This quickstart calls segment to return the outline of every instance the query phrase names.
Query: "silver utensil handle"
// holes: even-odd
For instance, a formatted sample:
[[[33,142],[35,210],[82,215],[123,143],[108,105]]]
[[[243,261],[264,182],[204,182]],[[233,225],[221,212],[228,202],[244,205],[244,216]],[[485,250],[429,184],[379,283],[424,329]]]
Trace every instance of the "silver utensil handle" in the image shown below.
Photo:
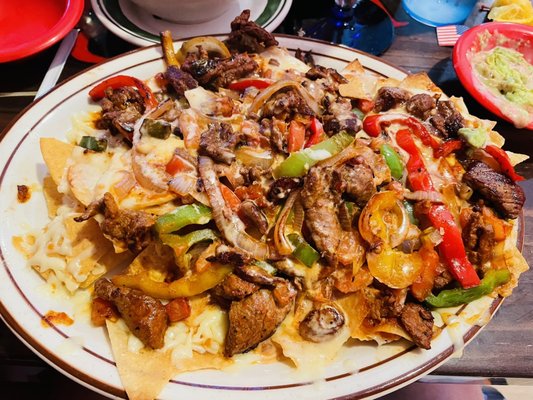
[[[39,98],[45,94],[56,85],[69,55],[73,47],[80,30],[76,28],[67,34],[62,41],[38,90],[35,99]]]

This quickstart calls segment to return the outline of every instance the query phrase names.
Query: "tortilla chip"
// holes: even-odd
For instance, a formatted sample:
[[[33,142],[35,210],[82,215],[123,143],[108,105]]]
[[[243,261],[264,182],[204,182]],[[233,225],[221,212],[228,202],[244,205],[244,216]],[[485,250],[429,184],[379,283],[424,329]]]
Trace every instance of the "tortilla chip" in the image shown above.
[[[58,187],[61,181],[68,161],[75,146],[71,144],[52,138],[40,138],[40,147],[42,155],[52,178],[56,185]]]
[[[530,158],[528,155],[506,151],[507,155],[508,155],[512,165],[514,166]]]
[[[357,99],[365,99],[370,100],[374,97],[366,89],[363,80],[360,76],[353,76],[348,83],[339,85],[339,92],[342,96]]]
[[[120,377],[126,392],[130,400],[152,400],[156,398],[163,388],[167,385],[169,381],[176,373],[171,361],[171,355],[169,351],[165,353],[144,348],[137,352],[131,352],[128,348],[128,335],[118,322],[114,323],[106,319],[106,324],[114,357]]]
[[[400,83],[399,87],[409,90],[410,89],[419,89],[432,92],[439,93],[443,93],[441,89],[433,83],[433,82],[425,72],[418,72],[420,73],[410,74]]]
[[[46,176],[43,181],[43,192],[45,199],[47,207],[49,217],[51,218],[56,217],[58,208],[63,204],[63,194],[59,193],[57,189],[57,185],[51,176]]]
[[[374,91],[376,94],[378,90],[383,87],[397,87],[400,85],[400,81],[394,78],[381,78],[377,80]]]
[[[91,272],[87,279],[79,287],[86,288],[90,286],[99,278],[109,272],[121,266],[129,265],[134,258],[134,255],[128,251],[119,253],[115,253],[112,248],[100,258],[97,262],[96,266]]]
[[[362,324],[368,313],[369,309],[367,301],[363,291],[361,290],[338,299],[337,300],[337,304],[341,307],[344,312],[344,314],[347,318],[347,325],[350,331],[350,337],[355,339],[364,340],[369,340],[369,339],[362,329]]]
[[[174,252],[171,247],[155,242],[144,249],[133,261],[127,268],[127,274],[131,275],[135,275],[143,273],[149,273],[152,279],[158,281],[165,281],[166,278],[172,278],[168,275],[175,273],[176,267]]]
[[[351,62],[347,65],[346,65],[342,71],[342,75],[353,73],[358,74],[364,74],[367,72],[357,58]]]
[[[65,220],[65,225],[67,233],[67,237],[71,240],[72,246],[72,259],[82,257],[79,261],[80,269],[79,273],[83,275],[90,275],[97,262],[103,255],[112,250],[112,243],[104,237],[97,221],[93,219],[81,222],[74,221],[74,216]]]

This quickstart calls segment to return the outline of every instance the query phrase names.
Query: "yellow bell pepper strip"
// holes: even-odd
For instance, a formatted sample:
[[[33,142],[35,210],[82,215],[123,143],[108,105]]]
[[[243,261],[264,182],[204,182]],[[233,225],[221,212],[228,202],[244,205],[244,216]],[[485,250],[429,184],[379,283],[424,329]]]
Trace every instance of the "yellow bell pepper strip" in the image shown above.
[[[95,101],[102,99],[105,95],[105,91],[109,88],[115,89],[127,86],[135,87],[143,99],[147,108],[154,108],[157,106],[158,102],[150,88],[143,82],[137,78],[125,75],[117,75],[103,81],[89,91],[89,96]]]
[[[171,300],[180,297],[191,297],[202,293],[214,287],[222,281],[234,268],[230,265],[212,263],[211,267],[200,273],[190,275],[171,282],[160,282],[152,280],[148,274],[128,275],[118,275],[112,278],[113,283],[116,285],[140,290],[146,294],[155,298]]]
[[[435,251],[431,242],[428,238],[422,238],[423,244],[419,252],[424,261],[420,275],[417,278],[410,287],[411,294],[419,301],[424,301],[431,292],[437,275],[437,271],[439,264],[439,254]]]
[[[491,155],[499,163],[503,173],[514,181],[521,181],[525,179],[522,175],[517,174],[506,152],[502,149],[494,145],[487,145],[484,149],[487,153]]]
[[[373,277],[391,288],[401,289],[409,287],[419,276],[423,267],[425,260],[423,260],[420,252],[415,252],[407,254],[399,250],[395,250],[387,246],[378,253],[374,252],[367,252],[367,262],[368,268]]]
[[[403,174],[404,167],[402,162],[397,152],[393,148],[393,147],[388,144],[384,143],[380,148],[380,152],[383,156],[388,166],[391,171],[391,175],[398,180],[402,178]]]
[[[468,288],[478,285],[480,281],[477,273],[468,259],[460,231],[453,216],[446,206],[434,204],[429,209],[428,216],[431,223],[443,236],[443,240],[438,247],[439,251],[452,275],[460,283],[463,288]],[[410,157],[407,163],[408,178],[411,186],[414,190],[427,191],[435,191],[433,183],[424,163],[421,153],[416,146],[409,130],[404,129],[397,131],[396,138],[398,145],[408,153]]]
[[[320,254],[310,245],[297,233],[292,233],[287,236],[291,242],[295,247],[292,254],[293,256],[305,265],[310,268],[320,259]]]
[[[180,206],[168,213],[161,216],[156,220],[155,227],[156,231],[160,234],[164,234],[174,232],[188,225],[195,224],[203,225],[208,223],[212,218],[212,213],[210,208],[202,204],[198,203],[199,204],[192,204]]]
[[[488,271],[478,286],[467,289],[458,288],[441,291],[437,296],[430,294],[425,300],[426,303],[435,308],[450,307],[454,307],[463,304],[469,303],[484,296],[492,293],[496,287],[500,286],[506,283],[511,279],[511,275],[510,271],[506,269],[494,270],[493,269]]]
[[[339,133],[322,142],[297,152],[292,153],[275,169],[274,174],[275,178],[286,177],[300,177],[305,175],[309,169],[320,161],[327,159],[337,154],[353,142],[354,137],[344,131]]]

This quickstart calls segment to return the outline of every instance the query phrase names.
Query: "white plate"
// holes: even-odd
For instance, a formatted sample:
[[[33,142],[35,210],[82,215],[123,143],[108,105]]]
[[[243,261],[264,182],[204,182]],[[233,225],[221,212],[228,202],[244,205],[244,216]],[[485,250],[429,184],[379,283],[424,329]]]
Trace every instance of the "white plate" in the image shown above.
[[[0,218],[3,226],[0,235],[0,311],[3,319],[18,337],[38,355],[54,367],[80,383],[110,397],[121,398],[125,396],[104,329],[92,327],[86,317],[76,317],[74,325],[43,328],[41,317],[50,310],[63,311],[72,317],[77,312],[76,302],[57,295],[52,297],[47,291],[41,278],[27,266],[24,257],[14,248],[12,236],[26,233],[31,229],[40,229],[47,221],[46,205],[38,187],[47,172],[39,150],[39,137],[54,137],[64,139],[73,114],[87,109],[89,105],[88,91],[96,83],[116,74],[125,74],[145,79],[164,69],[160,47],[156,45],[128,53],[91,68],[61,84],[18,116],[7,129],[5,137],[0,144]],[[454,329],[447,328],[432,343],[432,350],[425,351],[403,342],[378,347],[369,343],[346,346],[336,362],[321,373],[318,381],[311,379],[309,374],[299,373],[286,364],[257,365],[230,371],[200,371],[179,375],[168,384],[161,395],[161,399],[190,398],[199,399],[210,398],[240,400],[249,400],[252,393],[254,399],[273,399],[334,398],[347,396],[351,399],[378,396],[403,386],[433,370],[475,336],[480,327],[461,324]],[[335,46],[328,43],[286,36],[278,36],[281,45],[291,49],[313,50],[317,63],[339,69],[356,57],[368,69],[385,76],[401,79],[407,76],[405,72],[376,58],[346,47]],[[33,195],[28,203],[17,203],[17,186],[22,184],[33,187]],[[501,300],[485,299],[480,303],[494,312]],[[470,312],[474,304],[461,313]]]
[[[196,24],[182,24],[164,20],[152,15],[128,0],[91,0],[93,10],[102,23],[112,32],[121,38],[135,45],[144,46],[159,42],[159,32],[169,29],[175,39],[204,35],[208,32],[212,34],[221,34],[230,32],[230,22],[245,9],[251,9],[251,19],[270,32],[279,26],[287,14],[292,4],[292,0],[238,0],[229,10],[219,17],[210,21]]]

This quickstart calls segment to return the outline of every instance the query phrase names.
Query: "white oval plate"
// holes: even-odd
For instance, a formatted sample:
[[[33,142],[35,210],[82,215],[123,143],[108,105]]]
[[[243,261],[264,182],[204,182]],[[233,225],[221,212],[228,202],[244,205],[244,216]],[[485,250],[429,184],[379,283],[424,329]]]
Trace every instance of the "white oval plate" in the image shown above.
[[[40,357],[60,371],[80,383],[102,394],[115,398],[126,398],[104,329],[91,327],[87,312],[80,312],[80,302],[70,300],[60,295],[50,295],[43,280],[27,266],[24,257],[14,248],[12,237],[40,229],[47,223],[46,204],[38,188],[47,172],[39,148],[39,137],[55,137],[64,140],[72,115],[89,108],[88,90],[96,83],[116,74],[124,74],[146,79],[165,69],[160,48],[155,45],[130,52],[93,67],[71,78],[31,105],[11,123],[0,146],[0,216],[2,223],[0,238],[0,311],[3,319],[17,336]],[[317,375],[297,371],[286,364],[254,365],[228,371],[199,371],[176,376],[161,393],[160,399],[190,398],[199,399],[210,398],[238,400],[249,400],[251,393],[255,399],[349,398],[354,399],[382,395],[407,384],[436,368],[473,337],[481,328],[463,323],[453,329],[447,328],[432,343],[432,350],[425,351],[403,342],[380,346],[368,343],[345,346],[335,362]],[[311,40],[279,35],[280,45],[291,49],[312,50],[318,64],[340,69],[356,57],[368,69],[385,76],[401,79],[407,76],[405,72],[372,56],[348,48]],[[50,328],[44,328],[40,320],[49,310],[62,311],[76,318],[72,326],[57,325]],[[33,187],[33,195],[28,203],[17,203],[17,186],[22,184]],[[488,298],[481,302],[492,314],[502,301]]]
[[[230,22],[245,9],[251,9],[251,19],[268,31],[271,32],[279,26],[286,16],[292,4],[292,0],[238,0],[227,12],[212,20],[195,24],[182,24],[165,20],[152,15],[135,4],[128,0],[91,0],[92,7],[96,15],[106,28],[121,38],[133,44],[140,46],[146,46],[155,43],[159,43],[159,32],[166,30],[170,30],[174,39],[203,35],[207,32],[214,34],[223,34],[229,32]]]

